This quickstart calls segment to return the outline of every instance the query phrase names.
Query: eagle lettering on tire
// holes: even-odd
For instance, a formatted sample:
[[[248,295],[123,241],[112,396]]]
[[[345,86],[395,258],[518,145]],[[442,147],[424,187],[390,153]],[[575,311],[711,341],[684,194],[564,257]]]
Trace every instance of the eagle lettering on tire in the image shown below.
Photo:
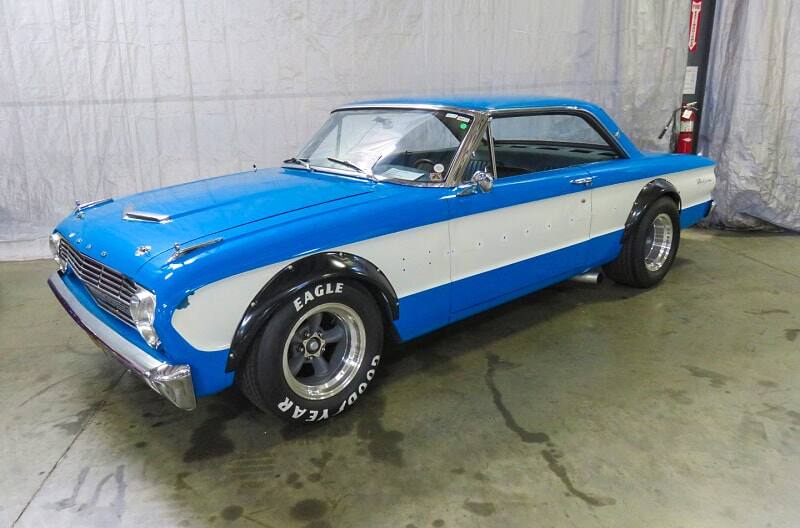
[[[239,377],[239,384],[246,396],[261,409],[270,411],[289,421],[316,422],[328,419],[341,413],[356,403],[376,375],[383,343],[383,321],[377,305],[369,291],[356,281],[318,281],[301,290],[275,312],[266,324],[260,338],[255,341]]]

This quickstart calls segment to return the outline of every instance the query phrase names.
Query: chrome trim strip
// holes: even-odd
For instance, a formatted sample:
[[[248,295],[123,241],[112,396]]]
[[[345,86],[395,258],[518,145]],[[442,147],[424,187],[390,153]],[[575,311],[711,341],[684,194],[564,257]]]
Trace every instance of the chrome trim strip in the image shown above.
[[[490,115],[488,120],[487,127],[487,132],[489,139],[489,147],[492,166],[492,175],[496,181],[498,176],[496,161],[494,140],[492,130],[492,116]]]
[[[144,380],[147,385],[181,409],[192,410],[197,406],[192,380],[190,365],[174,365],[160,361],[131,343],[85,308],[65,284],[60,273],[55,271],[48,280],[48,285],[64,308],[75,321],[108,354],[137,376]]]
[[[474,124],[470,128],[455,155],[453,162],[449,168],[446,180],[446,186],[454,188],[458,186],[462,178],[464,169],[468,163],[471,155],[478,147],[482,138],[486,131],[489,121],[489,113],[478,112],[474,114]]]
[[[73,213],[77,218],[82,219],[84,216],[84,211],[88,209],[108,203],[113,201],[113,198],[106,198],[87,202],[82,204],[77,199],[75,202],[75,207]]]
[[[129,210],[124,212],[122,219],[129,221],[135,221],[157,223],[167,223],[171,221],[171,217],[170,215],[140,211]]]
[[[436,111],[449,111],[466,114],[472,116],[476,115],[483,112],[473,109],[456,106],[432,104],[404,103],[355,103],[338,107],[330,113],[344,110],[361,109],[404,109]]]
[[[222,236],[214,239],[199,243],[191,246],[181,247],[180,244],[176,243],[174,245],[175,252],[168,258],[167,263],[170,263],[183,256],[190,253],[219,243],[223,241]]]

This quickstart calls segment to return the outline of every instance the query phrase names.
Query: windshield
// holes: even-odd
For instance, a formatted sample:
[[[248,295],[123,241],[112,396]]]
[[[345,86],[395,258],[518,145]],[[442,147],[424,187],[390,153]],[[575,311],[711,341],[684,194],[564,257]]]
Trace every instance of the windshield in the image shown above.
[[[309,164],[312,168],[343,170],[383,179],[401,180],[407,182],[431,183],[442,182],[472,121],[470,116],[454,112],[407,109],[353,109],[333,112],[328,120],[296,158],[287,161],[301,165]]]

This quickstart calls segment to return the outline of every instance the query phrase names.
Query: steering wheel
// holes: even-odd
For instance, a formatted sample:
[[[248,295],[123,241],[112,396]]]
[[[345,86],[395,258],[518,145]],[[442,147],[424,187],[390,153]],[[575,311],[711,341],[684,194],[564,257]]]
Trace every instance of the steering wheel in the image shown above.
[[[430,172],[433,168],[433,166],[437,163],[427,158],[422,158],[417,160],[414,163],[414,168],[419,169],[421,169],[422,164],[423,165],[428,164],[429,166],[428,170],[426,170],[426,172]]]

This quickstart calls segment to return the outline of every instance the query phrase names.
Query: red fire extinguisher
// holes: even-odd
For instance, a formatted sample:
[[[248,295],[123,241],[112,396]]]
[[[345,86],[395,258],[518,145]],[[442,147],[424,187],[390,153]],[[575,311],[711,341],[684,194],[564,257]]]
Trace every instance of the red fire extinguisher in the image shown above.
[[[672,124],[673,126],[672,134],[670,140],[670,150],[675,153],[690,154],[694,153],[694,130],[697,119],[697,102],[693,102],[681,106],[672,113],[669,120],[659,136],[659,140],[663,137]]]

